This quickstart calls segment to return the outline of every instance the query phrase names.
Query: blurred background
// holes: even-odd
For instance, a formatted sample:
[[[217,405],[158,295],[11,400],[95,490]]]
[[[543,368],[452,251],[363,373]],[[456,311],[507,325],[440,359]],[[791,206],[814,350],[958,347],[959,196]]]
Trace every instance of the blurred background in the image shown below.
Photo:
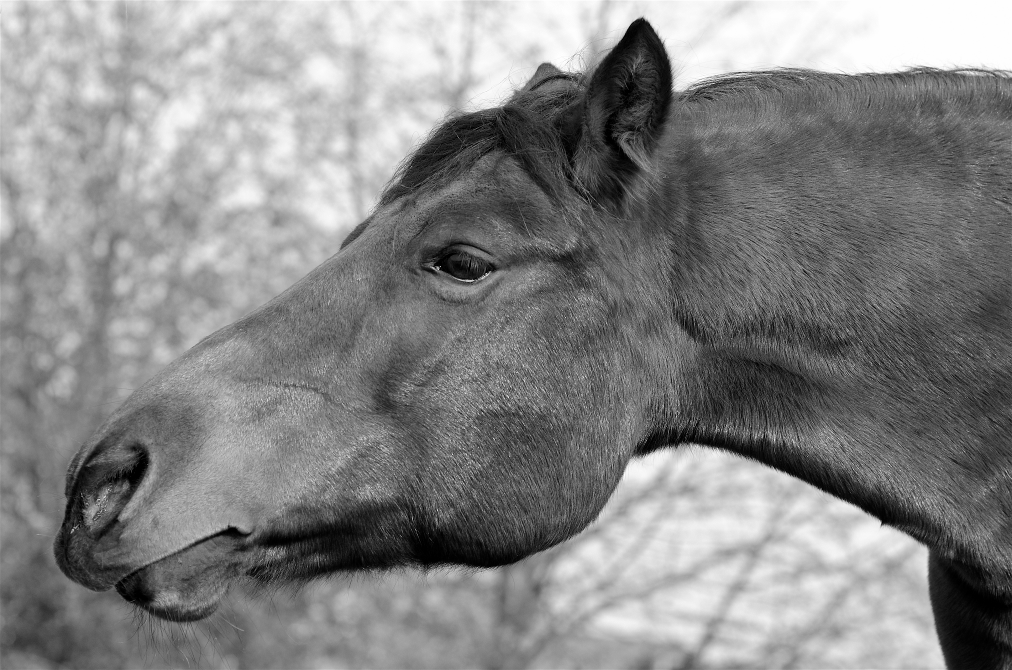
[[[769,668],[942,667],[928,604],[924,549],[854,509],[761,466],[691,447],[635,463],[599,523],[566,545],[502,570],[414,572],[334,578],[297,591],[255,595],[233,592],[222,611],[207,621],[178,627],[136,616],[114,593],[91,594],[59,574],[50,549],[63,509],[62,475],[73,452],[129,392],[199,339],[265,302],[336,251],[345,234],[366,215],[395,166],[447,112],[495,104],[525,82],[542,60],[581,70],[617,41],[632,18],[646,15],[667,43],[681,89],[699,78],[731,70],[793,65],[853,73],[918,65],[1012,67],[1009,8],[964,2],[947,7],[877,3],[600,3],[149,2],[2,3],[0,288],[0,408],[2,535],[0,539],[0,664],[4,668],[669,668],[764,667]]]

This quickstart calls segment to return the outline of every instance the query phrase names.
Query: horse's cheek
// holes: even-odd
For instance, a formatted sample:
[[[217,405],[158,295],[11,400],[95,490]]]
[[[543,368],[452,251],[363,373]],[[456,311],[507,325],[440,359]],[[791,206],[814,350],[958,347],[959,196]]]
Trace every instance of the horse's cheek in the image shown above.
[[[482,399],[479,406],[497,410],[481,412],[472,428],[476,440],[484,443],[483,473],[497,473],[484,476],[473,489],[486,492],[491,509],[516,521],[515,531],[536,543],[553,544],[572,536],[592,521],[613,492],[628,459],[622,440],[614,438],[622,432],[621,409],[616,402],[603,406],[598,400],[614,382],[613,359],[588,344],[588,338],[577,322],[569,321],[567,330],[552,329],[521,341],[540,343],[513,360],[499,387],[490,389],[495,396]]]

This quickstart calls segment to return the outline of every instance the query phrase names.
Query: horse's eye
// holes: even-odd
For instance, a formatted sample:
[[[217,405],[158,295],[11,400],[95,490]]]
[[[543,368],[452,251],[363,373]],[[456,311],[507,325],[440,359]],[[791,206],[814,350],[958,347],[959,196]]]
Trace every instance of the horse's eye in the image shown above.
[[[451,251],[442,257],[431,266],[433,270],[446,274],[459,281],[469,283],[478,281],[489,275],[494,269],[493,265],[489,262],[464,250],[457,249]]]

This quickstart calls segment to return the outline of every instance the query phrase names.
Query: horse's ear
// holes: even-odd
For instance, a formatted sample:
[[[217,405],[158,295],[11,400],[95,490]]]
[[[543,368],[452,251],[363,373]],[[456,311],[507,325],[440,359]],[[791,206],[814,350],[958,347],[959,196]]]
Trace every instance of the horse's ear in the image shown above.
[[[546,62],[541,64],[531,78],[520,91],[523,92],[528,92],[536,88],[546,81],[553,79],[567,76],[564,72],[550,63]]]
[[[592,75],[582,102],[576,104],[560,119],[559,127],[568,146],[576,178],[596,201],[617,203],[634,176],[643,171],[651,171],[653,155],[664,127],[667,112],[672,96],[672,77],[670,63],[660,38],[646,20],[640,18],[631,24],[621,41],[598,66]]]

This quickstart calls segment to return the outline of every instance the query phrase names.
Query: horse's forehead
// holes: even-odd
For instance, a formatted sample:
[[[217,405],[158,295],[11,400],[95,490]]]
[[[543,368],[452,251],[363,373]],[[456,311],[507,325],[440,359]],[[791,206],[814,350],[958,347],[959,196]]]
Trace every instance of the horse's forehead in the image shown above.
[[[422,206],[437,207],[442,203],[464,200],[478,204],[494,202],[498,197],[517,198],[542,202],[545,206],[549,205],[547,198],[531,177],[523,170],[515,159],[501,152],[493,152],[484,156],[477,161],[458,178],[429,194],[423,194],[419,201]]]
[[[540,218],[553,210],[552,202],[519,165],[516,160],[504,154],[496,152],[483,157],[456,179],[439,187],[400,199],[376,212],[381,218],[396,219],[410,218],[422,225],[426,222],[439,219],[446,214],[485,215],[516,223],[520,227],[530,223],[527,218]]]

